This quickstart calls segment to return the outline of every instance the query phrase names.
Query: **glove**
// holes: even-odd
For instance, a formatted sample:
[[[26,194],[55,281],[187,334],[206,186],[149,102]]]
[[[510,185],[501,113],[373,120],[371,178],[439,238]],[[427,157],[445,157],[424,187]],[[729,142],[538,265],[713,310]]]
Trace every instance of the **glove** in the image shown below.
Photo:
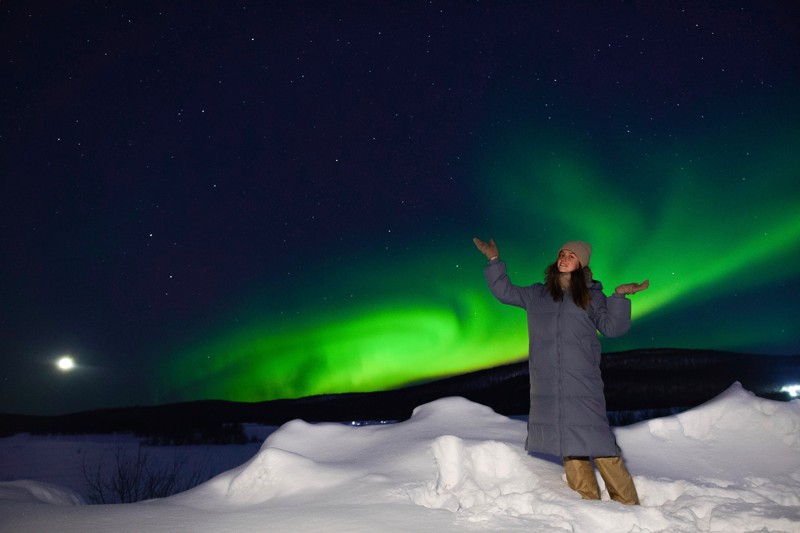
[[[620,285],[616,287],[615,292],[619,294],[633,294],[649,288],[649,280],[646,280],[641,283],[629,283]]]
[[[474,236],[473,241],[478,249],[490,260],[495,259],[499,257],[499,251],[493,239],[490,239],[489,244]]]

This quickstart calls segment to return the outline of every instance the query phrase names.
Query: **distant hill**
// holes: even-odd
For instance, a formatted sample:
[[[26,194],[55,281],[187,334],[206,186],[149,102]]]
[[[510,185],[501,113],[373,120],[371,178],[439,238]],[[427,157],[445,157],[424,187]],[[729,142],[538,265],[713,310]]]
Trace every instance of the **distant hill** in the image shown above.
[[[461,396],[491,407],[499,413],[511,416],[527,414],[529,398],[528,362],[515,363],[388,391],[326,395],[251,403],[209,400],[162,405],[106,409],[55,416],[0,414],[0,437],[22,432],[75,434],[131,432],[146,437],[164,437],[164,442],[178,443],[201,440],[225,442],[241,423],[278,425],[297,418],[309,421],[355,421],[359,422],[396,421],[407,419],[415,407],[442,397]],[[620,425],[693,407],[714,397],[736,381],[760,396],[773,399],[788,399],[779,389],[788,383],[800,383],[800,356],[769,356],[706,350],[649,349],[604,354],[601,366],[606,386],[607,406],[612,423]]]

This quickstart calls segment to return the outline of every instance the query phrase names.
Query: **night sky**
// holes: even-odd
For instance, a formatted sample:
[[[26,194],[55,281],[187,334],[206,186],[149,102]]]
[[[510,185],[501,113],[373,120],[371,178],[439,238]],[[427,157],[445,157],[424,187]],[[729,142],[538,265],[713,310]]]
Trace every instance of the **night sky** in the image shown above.
[[[324,393],[383,389],[516,361],[527,351],[524,312],[495,302],[482,279],[485,260],[470,240],[495,238],[515,284],[539,282],[562,242],[579,239],[593,244],[592,269],[609,294],[620,283],[650,279],[651,289],[632,296],[634,321],[626,337],[604,341],[605,352],[644,348],[707,348],[772,355],[800,355],[800,2],[688,2],[259,2],[33,1],[2,1],[0,23],[0,412],[43,414],[202,399],[256,401]],[[63,355],[73,356],[76,367],[64,372],[54,364]]]

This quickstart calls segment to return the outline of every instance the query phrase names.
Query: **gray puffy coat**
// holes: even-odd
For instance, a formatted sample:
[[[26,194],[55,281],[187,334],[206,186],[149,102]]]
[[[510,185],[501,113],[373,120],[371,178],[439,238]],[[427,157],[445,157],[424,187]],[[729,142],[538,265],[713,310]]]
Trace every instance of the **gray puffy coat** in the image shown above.
[[[620,453],[609,425],[600,368],[601,349],[597,331],[608,337],[622,336],[630,327],[630,301],[619,294],[606,299],[599,282],[593,281],[590,285],[591,302],[589,308],[583,309],[575,305],[568,293],[557,303],[541,283],[523,287],[513,285],[507,274],[505,262],[494,260],[485,269],[484,274],[492,294],[502,303],[521,307],[527,311],[529,337],[530,409],[526,450],[562,456],[616,456]]]

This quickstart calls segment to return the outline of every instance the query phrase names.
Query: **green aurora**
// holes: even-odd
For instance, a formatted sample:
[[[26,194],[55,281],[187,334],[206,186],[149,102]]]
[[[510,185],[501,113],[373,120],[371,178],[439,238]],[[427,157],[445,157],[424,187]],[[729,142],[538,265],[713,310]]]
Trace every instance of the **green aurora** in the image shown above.
[[[470,241],[473,235],[496,240],[516,284],[536,283],[562,241],[582,238],[593,245],[592,270],[609,294],[618,283],[651,279],[651,289],[632,297],[634,323],[624,338],[603,341],[605,351],[652,347],[746,349],[755,345],[790,345],[797,337],[795,317],[778,307],[771,313],[751,313],[741,307],[769,286],[796,282],[800,266],[800,197],[797,193],[800,135],[795,125],[775,128],[759,123],[714,132],[698,130],[695,135],[634,150],[600,152],[591,146],[557,142],[544,134],[516,135],[483,154],[474,186],[486,216],[472,227],[444,230],[447,247],[409,243],[397,253],[383,251],[352,265],[333,267],[320,263],[316,275],[307,274],[302,285],[256,289],[226,311],[242,320],[219,319],[225,325],[173,351],[163,376],[160,400],[180,401],[205,398],[256,401],[331,393],[381,390],[517,361],[527,355],[526,325],[522,311],[499,304],[489,295],[482,276],[483,258]],[[772,132],[758,137],[741,133],[746,129]],[[342,266],[341,257],[328,263]]]

